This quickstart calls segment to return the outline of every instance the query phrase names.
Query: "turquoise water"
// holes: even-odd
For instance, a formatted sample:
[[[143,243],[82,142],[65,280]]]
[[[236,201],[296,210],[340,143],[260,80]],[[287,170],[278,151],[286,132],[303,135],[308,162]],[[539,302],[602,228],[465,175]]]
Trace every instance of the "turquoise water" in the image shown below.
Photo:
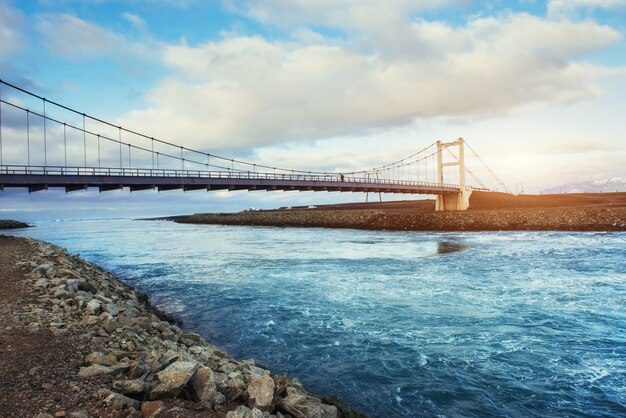
[[[105,220],[39,223],[38,227],[14,233],[51,241],[107,268],[132,285],[149,293],[156,304],[182,318],[186,328],[197,331],[238,358],[253,358],[277,372],[300,378],[309,390],[321,395],[337,394],[354,408],[375,417],[454,416],[484,417],[489,416],[626,416],[626,233],[501,232],[497,233],[432,233],[183,225],[160,221]]]

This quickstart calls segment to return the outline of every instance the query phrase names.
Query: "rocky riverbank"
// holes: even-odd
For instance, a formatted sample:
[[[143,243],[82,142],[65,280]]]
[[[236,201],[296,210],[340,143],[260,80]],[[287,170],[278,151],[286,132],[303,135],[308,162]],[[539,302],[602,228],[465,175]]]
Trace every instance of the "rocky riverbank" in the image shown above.
[[[57,246],[31,239],[0,236],[0,314],[3,319],[0,331],[0,416],[5,417],[217,417],[240,418],[283,417],[338,417],[359,415],[347,411],[338,402],[326,401],[305,392],[298,380],[274,374],[250,360],[237,361],[193,332],[183,331],[173,319],[151,306],[145,295],[132,289],[101,268]]]
[[[287,227],[317,227],[385,230],[442,231],[488,231],[511,230],[550,230],[573,231],[626,231],[626,207],[616,208],[544,208],[473,210],[458,212],[436,212],[396,213],[375,209],[333,210],[324,210],[318,209],[261,211],[234,213],[211,213],[171,218],[175,222],[205,224],[246,225],[257,225]]]
[[[0,229],[8,229],[21,228],[25,228],[29,227],[29,225],[25,223],[19,221],[11,220],[0,220]]]

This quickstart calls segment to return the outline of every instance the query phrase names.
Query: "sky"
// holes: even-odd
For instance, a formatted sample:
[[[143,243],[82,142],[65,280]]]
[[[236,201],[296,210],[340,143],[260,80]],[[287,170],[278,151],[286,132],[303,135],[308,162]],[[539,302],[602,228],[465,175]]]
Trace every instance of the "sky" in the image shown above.
[[[0,78],[53,100],[142,133],[199,150],[265,164],[319,171],[348,171],[374,167],[402,158],[436,141],[464,137],[508,187],[535,194],[562,184],[625,177],[626,148],[624,106],[626,91],[626,0],[475,1],[471,0],[179,0],[0,0]],[[0,217],[28,219],[80,217],[159,215],[365,200],[362,194],[234,192],[72,192],[52,190],[30,194],[20,188],[0,192]],[[499,187],[477,159],[467,156],[467,165],[487,187]],[[21,145],[5,141],[4,158],[21,158]],[[11,125],[2,132],[10,140]]]

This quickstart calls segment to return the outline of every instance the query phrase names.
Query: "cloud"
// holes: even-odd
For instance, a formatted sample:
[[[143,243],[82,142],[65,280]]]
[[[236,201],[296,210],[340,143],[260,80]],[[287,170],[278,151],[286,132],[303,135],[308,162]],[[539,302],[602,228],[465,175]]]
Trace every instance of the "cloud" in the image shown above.
[[[581,9],[613,9],[626,7],[626,0],[550,0],[547,5],[548,15],[554,17],[566,17]]]
[[[557,154],[561,157],[568,155],[578,154],[589,157],[597,153],[610,153],[615,152],[615,148],[613,144],[592,139],[587,139],[571,138],[573,139],[563,140],[558,139],[547,142],[532,144],[520,152],[530,156],[535,155],[540,155]]]
[[[57,56],[69,59],[90,58],[113,53],[124,47],[125,41],[123,37],[72,15],[62,14],[48,14],[40,17],[37,23],[37,27],[41,34],[48,50]]]
[[[271,0],[267,1],[251,0],[229,1],[234,10],[266,25],[287,28],[296,27],[295,35],[300,35],[304,27],[310,26],[336,29],[347,34],[350,44],[368,54],[400,55],[404,53],[431,53],[437,51],[441,46],[432,42],[456,43],[458,39],[450,28],[446,25],[435,22],[428,24],[423,20],[421,25],[412,25],[412,16],[425,11],[450,7],[461,7],[469,2],[465,0],[376,0],[338,2],[330,0],[322,0],[313,2],[304,0]]]
[[[229,0],[225,2],[232,10],[268,25],[285,27],[311,24],[345,28],[358,27],[367,27],[371,28],[388,24],[390,20],[401,21],[413,13],[426,10],[442,8],[448,6],[460,6],[466,4],[468,0],[382,0],[348,1],[339,2],[331,0],[319,0],[315,1],[301,0]]]
[[[23,33],[24,25],[24,18],[21,12],[12,8],[7,4],[3,2],[0,2],[0,57],[4,58],[14,54],[24,47],[25,42]]]
[[[64,14],[46,14],[38,16],[37,27],[44,41],[46,48],[54,55],[58,57],[73,60],[96,58],[104,56],[130,56],[144,58],[150,56],[150,49],[144,44],[136,42],[131,42],[123,36],[72,15]],[[128,20],[133,18],[138,24],[138,15],[124,16]]]
[[[150,4],[167,6],[172,7],[183,10],[187,9],[199,2],[199,0],[136,0],[133,2],[137,3],[141,2]]]
[[[398,33],[398,45],[392,46],[382,41],[365,49],[359,39],[351,38],[344,42],[316,42],[315,38],[273,41],[257,36],[228,36],[218,41],[192,46],[185,44],[166,46],[162,58],[173,74],[159,83],[147,96],[148,108],[127,114],[123,121],[135,127],[150,126],[152,131],[166,138],[205,149],[258,146],[296,140],[308,140],[372,132],[430,117],[499,115],[531,107],[551,106],[591,98],[600,94],[596,81],[610,70],[584,62],[584,57],[620,39],[619,32],[594,22],[553,21],[526,14],[509,14],[504,16],[472,19],[461,27],[418,19],[387,28],[390,43]]]
[[[143,19],[139,16],[135,14],[129,12],[125,12],[121,14],[121,17],[126,20],[130,23],[135,27],[141,31],[146,30],[147,26],[145,20]]]

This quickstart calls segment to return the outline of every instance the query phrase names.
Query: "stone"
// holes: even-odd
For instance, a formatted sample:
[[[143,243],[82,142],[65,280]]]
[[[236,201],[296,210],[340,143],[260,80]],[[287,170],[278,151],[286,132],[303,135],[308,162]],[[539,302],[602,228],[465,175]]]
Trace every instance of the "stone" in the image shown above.
[[[288,396],[285,398],[280,400],[280,405],[284,411],[295,417],[320,418],[338,418],[338,413],[336,406],[323,404],[320,399],[314,397],[306,394],[294,388],[289,387],[287,390]]]
[[[243,374],[239,372],[234,372],[229,375],[229,380],[228,385],[233,387],[242,391],[246,390],[247,386],[245,382]]]
[[[70,293],[77,293],[79,290],[79,283],[78,279],[67,279],[66,282],[66,290]]]
[[[148,363],[154,366],[158,363],[159,363],[159,359],[161,358],[162,353],[157,350],[153,349],[146,353],[145,357],[144,355],[144,360]],[[161,369],[156,372],[163,370]]]
[[[177,397],[182,390],[192,377],[198,368],[198,363],[192,362],[176,361],[163,370],[157,373],[158,378],[160,383],[150,392],[149,399],[154,400],[162,398]]]
[[[249,396],[249,400],[250,406],[263,410],[271,410],[273,405],[274,392],[275,386],[274,381],[271,377],[264,375],[253,380],[248,387],[247,391]]]
[[[143,417],[146,418],[152,417],[156,415],[163,410],[165,406],[162,401],[146,401],[141,404],[141,412]]]
[[[148,331],[152,330],[151,323],[151,322],[149,318],[141,317],[136,317],[131,320],[131,323],[134,329],[138,330],[142,329]]]
[[[190,382],[192,393],[196,401],[209,401],[216,404],[220,404],[224,402],[224,397],[217,389],[214,376],[212,370],[206,367],[199,367],[198,369],[191,379]]]
[[[137,410],[139,406],[139,402],[131,398],[125,396],[118,393],[112,393],[103,401],[109,409],[116,410],[122,410],[131,407]]]
[[[170,329],[165,329],[161,334],[161,336],[165,339],[173,341],[178,341],[179,337],[175,332]]]
[[[157,321],[159,320],[155,321],[152,321],[149,325],[150,327],[162,332],[166,330],[169,324],[163,321]]]
[[[181,353],[170,349],[161,355],[161,362],[164,364],[168,365],[168,366],[176,361],[181,360]]]
[[[161,340],[161,343],[163,347],[169,350],[177,350],[180,348],[176,342],[168,340]],[[184,357],[183,354],[184,353],[179,353],[179,357]]]
[[[112,375],[116,375],[127,371],[130,365],[128,358],[124,360],[120,361],[115,364],[111,367],[111,373]]]
[[[228,375],[238,370],[237,365],[230,362],[226,362],[219,367],[219,371],[227,375]]]
[[[81,367],[78,373],[78,377],[89,378],[112,373],[113,369],[110,367],[97,364],[94,364],[88,367]]]
[[[91,283],[87,281],[83,280],[82,280],[80,281],[79,282],[79,290],[94,294],[97,293],[97,288]]]
[[[85,361],[91,364],[97,364],[107,366],[111,366],[115,365],[118,361],[116,356],[112,353],[106,354],[99,352],[92,352],[86,356]]]
[[[47,287],[49,283],[47,279],[41,278],[35,282],[34,286],[39,288],[43,288]]]
[[[126,305],[126,307],[124,310],[125,315],[129,318],[132,319],[136,317],[138,315],[139,311],[134,307],[130,305]]]
[[[109,334],[113,333],[118,327],[119,325],[117,321],[115,320],[111,314],[106,314],[101,323],[102,328]]]
[[[140,379],[132,379],[130,380],[117,380],[112,383],[113,388],[118,391],[125,395],[135,395],[143,393],[145,389],[145,382]]]
[[[96,398],[99,399],[105,399],[114,392],[106,388],[101,388],[96,391]]]
[[[226,388],[220,389],[220,391],[224,397],[226,403],[227,402],[233,402],[239,399],[244,393],[243,391],[234,387],[227,386]]]
[[[48,263],[46,264],[42,264],[36,267],[30,274],[42,276],[46,273],[47,270],[52,268],[52,264]]]
[[[119,310],[116,304],[112,302],[108,303],[104,303],[101,308],[106,312],[108,312],[111,316],[115,317],[119,314]]]
[[[256,366],[249,366],[247,370],[251,376],[255,377],[253,378],[259,377],[266,374],[269,374],[269,371]]]
[[[96,324],[99,322],[99,317],[94,315],[88,315],[84,317],[83,317],[81,321],[84,325],[88,325],[88,326]]]
[[[254,408],[252,410],[243,405],[242,405],[232,411],[230,411],[226,414],[226,418],[264,418],[265,416],[263,412],[258,409]]]
[[[205,342],[204,338],[200,335],[196,333],[190,332],[184,332],[182,336],[183,342],[186,346],[190,347],[196,345],[201,345],[205,343]]]
[[[290,385],[301,391],[304,391],[303,386],[299,379],[295,378],[294,378],[290,380]]]
[[[131,326],[132,324],[132,322],[125,314],[121,314],[117,316],[116,319],[120,328],[126,328]]]
[[[55,418],[51,415],[46,413],[40,412],[42,413],[37,414],[34,418]]]
[[[68,414],[68,417],[71,418],[90,418],[90,416],[88,412],[83,410],[78,410],[80,411],[75,411]]]
[[[76,273],[70,270],[66,269],[59,269],[59,271],[58,272],[60,276],[65,277],[71,277],[74,279],[78,279],[79,277],[80,276]]]
[[[286,375],[277,375],[279,376],[274,376],[273,379],[275,383],[275,391],[276,395],[282,397],[286,392],[288,384],[288,379]]]
[[[38,332],[41,326],[41,324],[37,322],[32,322],[28,324],[28,330],[32,332]]]
[[[89,314],[94,315],[98,315],[101,311],[101,305],[102,305],[100,301],[96,299],[92,299],[86,304],[86,308]]]
[[[53,296],[56,298],[64,298],[71,294],[66,290],[63,288],[58,288],[54,291]]]
[[[146,363],[142,361],[132,361],[129,366],[127,371],[128,375],[131,379],[135,379],[140,377],[144,377],[151,371],[150,366]]]

